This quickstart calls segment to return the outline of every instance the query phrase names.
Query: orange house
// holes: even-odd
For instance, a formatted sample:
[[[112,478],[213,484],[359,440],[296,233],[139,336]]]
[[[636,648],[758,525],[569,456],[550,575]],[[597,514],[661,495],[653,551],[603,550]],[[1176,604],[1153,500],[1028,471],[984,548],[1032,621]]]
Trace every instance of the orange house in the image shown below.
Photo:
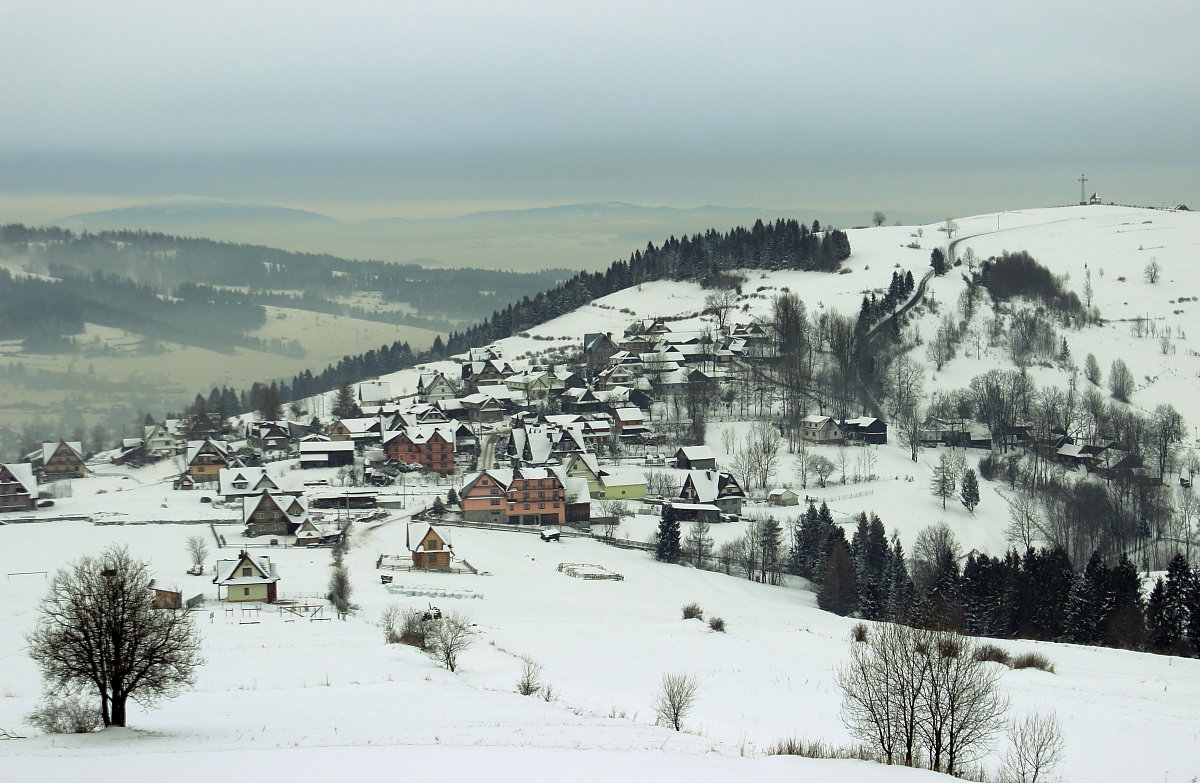
[[[482,472],[469,481],[459,494],[464,517],[471,521],[494,521],[530,525],[560,525],[565,523],[566,517],[565,489],[562,480],[553,470],[545,468],[524,468],[515,470],[495,470]]]
[[[384,448],[388,459],[407,463],[420,464],[424,470],[441,473],[450,473],[454,470],[455,440],[448,428],[440,428],[435,425],[420,425],[386,434]]]
[[[432,568],[449,569],[453,555],[453,550],[439,530],[430,525],[423,523],[413,523],[408,526],[406,538],[406,543],[411,553],[414,567],[421,568]]]

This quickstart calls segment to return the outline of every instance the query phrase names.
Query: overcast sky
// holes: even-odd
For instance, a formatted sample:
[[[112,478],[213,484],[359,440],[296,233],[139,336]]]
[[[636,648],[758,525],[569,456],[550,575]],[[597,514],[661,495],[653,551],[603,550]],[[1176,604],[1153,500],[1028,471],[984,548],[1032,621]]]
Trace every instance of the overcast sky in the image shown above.
[[[76,211],[186,193],[310,208],[341,218],[455,213],[477,208],[613,200],[672,206],[720,205],[889,210],[945,216],[1075,201],[1081,171],[1105,200],[1150,205],[1197,201],[1200,5],[1195,3],[1045,2],[749,2],[447,2],[247,0],[113,0],[103,3],[3,0],[0,9],[0,219],[40,221]]]

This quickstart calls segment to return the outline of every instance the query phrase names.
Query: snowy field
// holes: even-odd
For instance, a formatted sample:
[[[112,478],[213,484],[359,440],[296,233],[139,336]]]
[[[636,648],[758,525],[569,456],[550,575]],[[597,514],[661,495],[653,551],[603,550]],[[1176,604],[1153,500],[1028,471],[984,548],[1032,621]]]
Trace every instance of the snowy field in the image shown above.
[[[436,775],[448,764],[471,776],[501,771],[499,779],[553,780],[568,770],[588,781],[624,773],[638,779],[707,780],[735,778],[886,780],[917,779],[922,773],[859,763],[761,758],[764,746],[788,736],[848,741],[838,716],[839,696],[832,674],[847,653],[852,621],[819,611],[812,593],[654,562],[649,555],[578,538],[549,544],[530,534],[451,529],[454,551],[488,575],[396,572],[392,587],[382,585],[373,566],[379,553],[404,553],[404,525],[395,522],[357,531],[348,559],[360,612],[345,621],[287,621],[274,607],[246,615],[211,601],[198,615],[207,660],[195,689],[151,712],[132,709],[129,729],[88,736],[37,737],[0,744],[6,780],[87,775],[113,780],[137,764],[137,779],[209,780],[231,764],[252,763],[299,780],[317,780],[348,763],[370,780],[397,774],[395,764]],[[1186,780],[1200,771],[1200,661],[1052,644],[1001,642],[1012,651],[1036,649],[1051,658],[1058,673],[1004,670],[1001,682],[1017,713],[1038,706],[1056,710],[1066,732],[1066,780]],[[0,526],[0,572],[51,571],[68,560],[118,542],[149,561],[160,576],[183,582],[184,594],[215,589],[204,577],[186,577],[185,538],[205,529],[192,525],[93,526],[81,521]],[[47,577],[35,574],[7,576],[0,584],[0,610],[6,618],[0,638],[0,728],[17,729],[41,692],[36,669],[21,648]],[[373,621],[393,601],[402,606],[464,612],[476,623],[475,643],[452,675],[412,648],[386,644]],[[693,673],[701,683],[696,709],[681,734],[653,725],[652,698],[667,671]],[[327,550],[273,550],[285,598],[323,593],[328,571]],[[559,696],[551,702],[514,693],[522,654],[536,658]],[[574,580],[555,569],[563,561],[596,564],[625,576],[623,581]],[[729,624],[724,635],[679,617],[681,605],[694,601]]]
[[[933,773],[852,762],[764,757],[763,748],[786,736],[846,742],[833,673],[847,656],[852,621],[816,610],[814,595],[800,586],[779,587],[652,561],[650,555],[576,537],[548,544],[529,534],[449,529],[455,552],[487,575],[397,573],[389,590],[374,567],[378,555],[405,553],[403,516],[357,528],[348,561],[360,611],[346,620],[287,622],[274,608],[246,618],[211,601],[199,618],[207,660],[196,689],[152,712],[131,711],[131,728],[90,735],[0,742],[4,780],[90,776],[96,779],[209,780],[240,764],[293,780],[390,779],[405,775],[508,780],[935,780]],[[1191,262],[1200,241],[1200,218],[1192,214],[1108,207],[1071,208],[977,216],[959,220],[959,257],[970,247],[980,256],[1025,249],[1082,295],[1084,273],[1090,269],[1096,304],[1109,323],[1065,334],[1076,362],[1094,352],[1103,369],[1120,356],[1139,380],[1132,404],[1146,411],[1169,401],[1194,425],[1200,421],[1185,405],[1199,390],[1200,359],[1188,347],[1188,335],[1200,332],[1200,273]],[[1004,670],[1000,680],[1016,715],[1036,707],[1056,710],[1065,734],[1064,780],[1188,781],[1200,774],[1200,661],[1111,650],[1021,641],[998,643],[1013,652],[1037,650],[1053,661],[1057,673]],[[183,583],[185,594],[216,590],[206,578],[185,576],[184,540],[209,528],[168,522],[232,518],[236,512],[199,503],[199,493],[171,492],[172,465],[136,471],[105,467],[37,517],[88,514],[108,522],[163,523],[94,525],[75,520],[0,525],[0,727],[26,733],[20,719],[38,700],[41,685],[22,644],[46,585],[46,572],[113,542],[127,545],[162,577]],[[915,464],[898,444],[877,447],[876,480],[800,488],[792,457],[783,453],[775,482],[828,501],[839,523],[871,510],[909,546],[920,529],[944,519],[966,551],[1002,552],[1008,516],[1004,484],[981,481],[982,501],[973,516],[952,499],[946,508],[928,490],[938,450],[925,450]],[[768,312],[771,298],[785,287],[801,295],[813,315],[825,307],[854,314],[865,291],[885,287],[893,270],[924,274],[932,247],[945,240],[935,226],[853,230],[848,275],[749,272],[738,321]],[[698,312],[707,293],[691,283],[659,282],[622,292],[500,343],[507,358],[579,344],[583,332],[622,331],[633,318]],[[475,643],[452,675],[412,648],[386,645],[375,623],[385,605],[465,611],[476,625]],[[701,680],[697,708],[680,734],[654,725],[652,699],[664,672],[690,672]],[[328,551],[275,550],[282,596],[304,599],[326,592]],[[927,373],[926,392],[962,387],[984,369],[1012,367],[1001,351],[984,347]],[[536,658],[559,696],[551,702],[514,693],[522,654]],[[1160,339],[1134,338],[1125,320],[1142,314],[1169,330],[1174,351],[1163,353]],[[556,570],[560,562],[593,564],[624,575],[624,581],[575,580]],[[680,606],[694,601],[729,624],[723,635],[680,617]],[[952,308],[963,283],[956,270],[930,283],[935,299]],[[645,541],[658,523],[651,515],[627,519],[616,535]],[[415,390],[417,369],[386,376],[397,395]],[[746,424],[716,419],[709,424],[708,443],[722,456],[722,429]],[[803,509],[749,504],[746,512],[788,519]],[[744,533],[746,522],[712,526],[717,544]],[[1065,384],[1062,370],[1034,367],[1039,384]],[[1162,280],[1147,284],[1141,270],[1152,257],[1162,266]],[[939,315],[928,313],[915,322],[928,338]],[[837,448],[813,449],[838,463]],[[698,317],[671,328],[703,325]],[[426,497],[447,488],[428,484]],[[457,372],[453,361],[432,366]],[[984,763],[994,768],[1000,746]]]

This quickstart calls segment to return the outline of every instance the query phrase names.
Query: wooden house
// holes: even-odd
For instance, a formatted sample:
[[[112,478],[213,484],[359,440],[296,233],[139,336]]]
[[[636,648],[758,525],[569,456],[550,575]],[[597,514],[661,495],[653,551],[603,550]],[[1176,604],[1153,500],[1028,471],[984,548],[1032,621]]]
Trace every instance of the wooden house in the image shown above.
[[[428,403],[435,403],[439,401],[457,397],[458,391],[442,372],[421,373],[418,379],[416,398],[419,402]]]
[[[244,467],[242,468],[223,468],[218,473],[218,493],[227,500],[250,496],[257,496],[266,490],[278,494],[301,494],[299,489],[285,488],[284,484],[268,475],[264,467]]]
[[[800,499],[799,494],[792,490],[785,488],[772,490],[768,495],[768,500],[769,504],[777,506],[794,506],[799,505]]]
[[[386,433],[384,439],[384,450],[388,459],[411,464],[417,464],[427,471],[445,474],[453,471],[457,440],[455,435],[458,425],[448,424],[428,424],[413,426],[403,430]]]
[[[877,445],[887,444],[887,425],[880,419],[876,417],[864,416],[850,419],[844,419],[841,423],[841,427],[844,437],[851,442],[864,444]]]
[[[189,478],[192,485],[215,483],[219,480],[219,471],[230,466],[229,446],[226,442],[210,439],[206,439],[202,441],[192,441],[187,444],[185,460],[186,466],[185,473]],[[183,490],[183,484],[177,487]]]
[[[430,569],[449,569],[454,555],[452,547],[442,531],[426,523],[409,523],[406,533],[406,544],[411,554],[414,567]]]
[[[289,449],[293,440],[290,422],[284,421],[261,421],[248,423],[246,429],[246,436],[247,444],[252,448],[262,451],[283,451]]]
[[[583,357],[588,377],[593,377],[601,370],[608,366],[610,357],[621,349],[612,338],[611,333],[586,333],[583,338]]]
[[[711,470],[689,470],[678,496],[680,501],[693,504],[711,504],[717,506],[724,514],[741,514],[743,502],[746,496],[744,491],[731,473]]]
[[[216,575],[212,582],[218,586],[218,598],[221,597],[221,588],[225,588],[225,600],[231,602],[274,602],[277,598],[277,585],[279,578],[276,565],[270,562],[270,556],[252,556],[242,549],[237,559],[221,560],[216,563]]]
[[[41,449],[33,455],[31,462],[48,481],[83,477],[88,473],[83,457],[82,444],[78,442],[59,441],[43,443]]]
[[[244,534],[249,537],[261,535],[293,535],[299,527],[308,517],[308,510],[302,498],[291,495],[280,495],[265,491],[256,498],[249,497],[244,500],[243,513]]]
[[[330,424],[326,433],[332,442],[349,441],[357,445],[379,442],[382,428],[379,419],[375,417],[356,417],[337,420]]]
[[[0,512],[11,511],[27,511],[35,509],[38,496],[38,485],[31,465],[27,463],[0,464]]]
[[[182,589],[178,584],[157,579],[150,579],[149,588],[152,594],[151,601],[154,609],[183,609],[183,598]]]
[[[355,448],[353,441],[343,441],[337,442],[316,440],[306,441],[299,443],[300,461],[300,468],[336,467],[354,464]]]
[[[714,470],[718,467],[715,453],[709,446],[686,446],[678,449],[674,456],[674,460],[676,468],[691,470],[695,469],[704,470]]]

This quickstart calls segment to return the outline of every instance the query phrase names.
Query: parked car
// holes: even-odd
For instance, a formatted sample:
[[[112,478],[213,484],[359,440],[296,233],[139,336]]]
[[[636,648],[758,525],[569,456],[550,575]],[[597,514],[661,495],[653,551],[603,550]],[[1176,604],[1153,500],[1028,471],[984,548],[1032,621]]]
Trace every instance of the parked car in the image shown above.
[[[55,504],[53,500],[45,499],[47,500],[41,500],[37,502],[37,508],[49,508],[54,506]]]

